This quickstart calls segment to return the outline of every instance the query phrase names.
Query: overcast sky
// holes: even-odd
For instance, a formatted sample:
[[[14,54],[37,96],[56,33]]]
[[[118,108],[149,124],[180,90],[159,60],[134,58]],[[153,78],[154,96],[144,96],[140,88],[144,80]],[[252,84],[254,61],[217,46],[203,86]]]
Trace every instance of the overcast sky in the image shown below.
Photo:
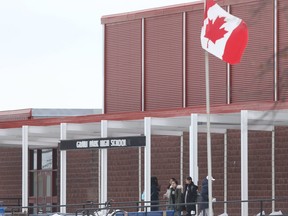
[[[0,111],[30,108],[102,108],[103,94],[102,71],[103,53],[101,16],[176,4],[190,2],[194,0],[103,0],[0,0],[0,72],[1,76],[0,87]]]

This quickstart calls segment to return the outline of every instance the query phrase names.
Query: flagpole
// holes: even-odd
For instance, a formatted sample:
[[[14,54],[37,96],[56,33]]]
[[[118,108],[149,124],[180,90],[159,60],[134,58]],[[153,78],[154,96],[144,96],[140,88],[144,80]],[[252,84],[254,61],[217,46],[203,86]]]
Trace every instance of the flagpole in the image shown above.
[[[212,162],[211,157],[212,159],[211,150],[211,144],[210,119],[210,96],[209,77],[209,60],[208,53],[209,52],[205,51],[205,70],[206,90],[206,104],[207,124],[207,156],[208,176],[208,187],[209,207],[209,216],[213,216],[212,203]]]
[[[209,212],[209,216],[213,216],[212,201],[212,165],[211,144],[210,119],[210,90],[209,71],[209,54],[206,50],[205,53],[205,73],[206,93],[206,105],[207,125],[207,157],[208,177],[208,188]],[[207,0],[204,0],[204,12],[206,9]]]

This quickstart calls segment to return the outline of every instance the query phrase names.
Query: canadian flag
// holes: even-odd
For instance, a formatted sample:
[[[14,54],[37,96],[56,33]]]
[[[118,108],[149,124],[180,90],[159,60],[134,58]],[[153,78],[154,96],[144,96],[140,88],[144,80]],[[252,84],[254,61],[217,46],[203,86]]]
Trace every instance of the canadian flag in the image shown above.
[[[246,25],[244,21],[239,18],[232,15],[227,12],[212,0],[206,0],[206,7],[204,13],[204,20],[201,32],[201,42],[202,48],[219,58],[226,62],[233,64],[239,63],[241,59],[243,53],[246,47],[248,39],[248,30]]]

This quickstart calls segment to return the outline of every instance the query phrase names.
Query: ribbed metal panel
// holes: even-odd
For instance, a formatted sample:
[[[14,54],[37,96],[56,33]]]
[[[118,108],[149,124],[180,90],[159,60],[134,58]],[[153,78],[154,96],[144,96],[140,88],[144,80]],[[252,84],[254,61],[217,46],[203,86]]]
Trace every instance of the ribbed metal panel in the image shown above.
[[[105,70],[104,74],[105,78],[105,113],[141,111],[141,20],[140,20],[126,22],[106,25],[105,30]]]
[[[205,73],[205,62],[204,55],[205,51],[201,48],[200,37],[201,29],[203,22],[203,10],[198,10],[187,13],[186,27],[187,26],[186,48],[187,52],[186,63],[187,68],[186,72],[187,82],[187,106],[189,107],[205,105],[206,103]],[[210,105],[222,104],[226,104],[226,63],[215,57],[209,54],[209,68],[210,90]]]
[[[233,103],[255,101],[273,101],[273,76],[274,78],[273,69],[273,0],[265,1],[256,1],[249,3],[245,3],[231,6],[231,13],[236,16],[242,18],[247,24],[249,32],[249,38],[247,47],[242,58],[241,63],[231,67],[231,86],[232,90],[231,95],[231,102]]]
[[[145,18],[145,94],[145,110],[151,110],[182,107],[182,82],[183,78],[182,71],[182,13],[149,18]]]
[[[278,10],[279,18],[278,35],[279,39],[278,44],[279,44],[278,48],[279,70],[278,78],[279,100],[282,101],[287,101],[288,99],[288,1],[285,1],[281,0],[283,1],[278,1]]]

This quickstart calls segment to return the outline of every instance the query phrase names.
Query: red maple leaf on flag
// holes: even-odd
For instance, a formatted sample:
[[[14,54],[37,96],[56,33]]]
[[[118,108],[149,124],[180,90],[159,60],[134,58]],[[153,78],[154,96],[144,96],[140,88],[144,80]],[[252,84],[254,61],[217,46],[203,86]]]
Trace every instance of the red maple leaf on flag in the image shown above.
[[[209,19],[208,20],[208,24],[206,26],[206,30],[204,38],[205,37],[209,39],[207,42],[207,49],[208,47],[209,40],[210,40],[215,44],[217,40],[218,40],[224,37],[224,35],[229,31],[226,31],[224,27],[222,29],[221,27],[225,22],[226,24],[225,17],[219,17],[218,15],[213,24],[213,20]]]

